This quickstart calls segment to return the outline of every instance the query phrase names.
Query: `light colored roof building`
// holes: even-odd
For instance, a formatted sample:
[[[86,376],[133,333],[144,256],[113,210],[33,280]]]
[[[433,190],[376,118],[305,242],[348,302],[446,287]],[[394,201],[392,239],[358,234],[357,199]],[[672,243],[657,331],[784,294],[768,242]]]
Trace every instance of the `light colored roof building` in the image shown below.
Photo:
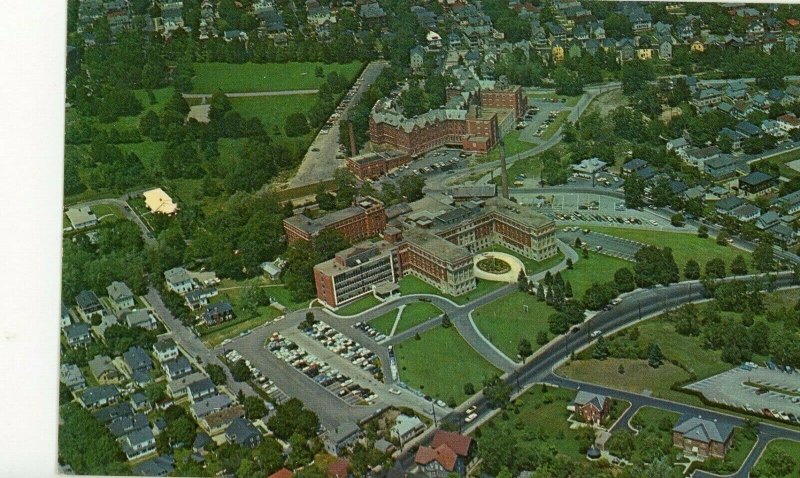
[[[152,190],[146,191],[143,194],[146,206],[154,213],[173,214],[177,211],[178,207],[176,203],[174,203],[170,196],[160,188],[157,188]]]
[[[71,224],[74,229],[79,229],[92,226],[98,223],[98,219],[88,206],[87,207],[75,208],[71,208],[67,210],[66,215]]]

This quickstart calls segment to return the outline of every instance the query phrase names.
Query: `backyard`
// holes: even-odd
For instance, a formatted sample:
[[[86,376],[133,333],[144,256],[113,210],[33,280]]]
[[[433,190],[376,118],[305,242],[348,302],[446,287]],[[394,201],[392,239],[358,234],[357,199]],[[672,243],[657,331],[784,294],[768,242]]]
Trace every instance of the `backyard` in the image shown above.
[[[259,64],[250,63],[240,64],[218,63],[195,63],[194,68],[196,76],[193,80],[193,91],[197,93],[212,93],[220,90],[224,92],[253,92],[316,89],[326,80],[327,73],[336,72],[343,76],[350,82],[354,80],[361,68],[361,63],[355,62],[344,64],[303,63],[290,62]],[[323,77],[315,76],[315,69],[319,66],[323,68]]]
[[[484,380],[501,373],[467,344],[454,328],[437,327],[419,336],[419,341],[415,337],[393,347],[398,361],[400,379],[409,386],[418,390],[427,395],[441,399],[451,404],[463,402],[469,396],[463,392],[465,384],[472,383],[476,389],[481,388]]]
[[[531,344],[534,352],[542,345],[537,340],[541,334],[549,340],[551,336],[549,330],[548,317],[556,311],[528,293],[518,291],[480,307],[473,312],[472,317],[475,324],[482,334],[508,357],[514,360],[518,360],[519,341],[526,338]]]

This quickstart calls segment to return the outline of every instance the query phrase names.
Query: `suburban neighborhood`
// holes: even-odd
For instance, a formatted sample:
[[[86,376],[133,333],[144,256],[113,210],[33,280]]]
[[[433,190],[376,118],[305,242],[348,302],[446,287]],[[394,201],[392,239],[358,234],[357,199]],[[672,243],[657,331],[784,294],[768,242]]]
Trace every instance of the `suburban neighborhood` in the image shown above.
[[[300,478],[401,477],[800,477],[800,53],[800,7],[796,4],[483,0],[68,0],[60,328],[58,466],[59,474]]]

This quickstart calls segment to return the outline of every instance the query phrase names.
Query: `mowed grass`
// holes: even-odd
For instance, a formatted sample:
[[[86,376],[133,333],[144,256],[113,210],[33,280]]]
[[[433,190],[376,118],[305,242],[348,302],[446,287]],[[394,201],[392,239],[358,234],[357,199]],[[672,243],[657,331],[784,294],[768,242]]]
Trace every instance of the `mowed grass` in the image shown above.
[[[570,111],[564,110],[557,114],[553,121],[544,131],[541,136],[542,140],[547,140],[551,138],[564,123],[569,115]]]
[[[585,292],[593,283],[601,283],[612,281],[615,272],[619,269],[625,267],[632,267],[633,263],[620,259],[589,251],[589,259],[581,257],[575,262],[572,269],[566,269],[561,272],[562,277],[565,281],[569,281],[573,290],[573,294],[576,299],[582,299]]]
[[[325,64],[317,62],[290,62],[259,64],[250,63],[240,64],[216,63],[195,63],[194,68],[196,75],[193,81],[193,92],[200,93],[212,93],[220,90],[227,93],[238,92],[257,92],[290,90],[317,89],[326,79],[327,73],[336,72],[343,76],[349,81],[353,81],[360,70],[361,62],[355,62],[344,64]],[[323,77],[317,77],[314,72],[319,65],[323,70]]]
[[[401,295],[427,294],[431,295],[435,295],[446,298],[457,304],[462,305],[497,289],[505,285],[507,283],[483,280],[477,280],[476,289],[459,296],[452,296],[441,292],[433,286],[412,275],[407,275],[398,281],[398,285],[400,290]]]
[[[441,314],[442,310],[430,303],[425,302],[409,303],[403,308],[395,332],[397,334],[423,323]],[[400,309],[395,309],[369,322],[372,327],[385,335],[390,335]]]
[[[124,216],[121,210],[117,206],[108,204],[98,204],[90,207],[91,210],[99,219],[105,216],[109,216],[118,218],[122,219]]]
[[[369,320],[369,325],[379,332],[385,335],[389,335],[396,320],[400,311],[399,309],[394,309],[370,321]]]
[[[134,94],[143,106],[142,112],[137,115],[120,117],[116,121],[108,123],[103,123],[95,118],[90,119],[96,127],[102,130],[108,130],[113,128],[120,129],[138,129],[140,119],[147,111],[151,110],[159,114],[162,112],[164,106],[172,95],[175,90],[170,87],[152,90],[156,101],[152,103],[146,90],[133,90]],[[66,128],[68,129],[73,122],[80,118],[79,113],[73,108],[66,110]]]
[[[541,332],[545,332],[550,338],[548,317],[556,311],[543,302],[537,301],[535,296],[518,291],[494,301],[475,310],[472,315],[473,320],[482,334],[508,357],[514,360],[518,360],[518,348],[521,340],[526,339],[530,342],[534,351],[541,347],[537,343],[537,335]],[[529,307],[526,312],[525,306]]]
[[[793,459],[790,473],[782,475],[788,478],[800,478],[800,442],[784,439],[777,439],[769,443],[754,467],[751,472],[751,476],[755,478],[762,477],[769,477],[774,476],[772,468],[767,464],[770,459],[781,459],[775,456],[781,451]]]
[[[523,263],[527,275],[532,275],[549,269],[559,264],[564,258],[563,254],[559,250],[556,255],[548,259],[541,261],[536,261],[526,257],[502,245],[493,245],[478,252],[500,252],[509,254],[519,259]]]
[[[520,138],[521,130],[515,130],[508,133],[502,138],[505,145],[505,156],[508,160],[517,154],[524,152],[535,147],[537,143],[533,143],[525,141]],[[477,158],[478,163],[494,161],[499,160],[501,148],[498,144],[490,151],[488,153]]]
[[[239,318],[229,321],[210,328],[197,327],[200,334],[202,341],[211,347],[215,347],[221,344],[224,340],[233,338],[238,336],[245,331],[251,330],[273,320],[280,315],[279,311],[272,307],[259,308],[259,312],[257,316],[249,318]]]
[[[503,418],[504,414],[498,414],[482,427],[482,434],[487,433],[487,428],[498,428],[501,434],[513,436],[522,456],[530,456],[538,442],[546,441],[556,453],[583,460],[585,455],[581,451],[581,447],[588,447],[593,440],[593,433],[587,429],[579,430],[570,429],[567,419],[571,413],[565,408],[575,397],[576,391],[570,389],[549,387],[543,393],[538,385],[515,401],[515,408],[519,413],[507,413],[508,419]]]
[[[448,328],[438,327],[426,332],[420,336],[420,340],[412,338],[394,347],[400,369],[400,379],[411,387],[419,390],[423,393],[450,403],[461,403],[468,397],[464,392],[464,385],[471,382],[476,389],[481,388],[483,381],[502,372],[493,366],[468,345],[453,327]]]
[[[676,262],[682,274],[686,263],[689,259],[695,259],[700,265],[703,270],[706,263],[710,260],[717,258],[723,259],[728,269],[733,258],[741,254],[747,259],[749,252],[730,246],[724,246],[718,245],[713,238],[699,238],[696,234],[658,231],[658,232],[644,230],[600,227],[592,227],[592,231],[599,232],[659,247],[670,247]]]
[[[291,113],[306,113],[313,105],[316,100],[316,95],[310,94],[301,94],[297,95],[285,96],[239,97],[230,98],[231,106],[244,118],[254,117],[261,120],[269,134],[275,134],[276,128],[284,135],[285,120]]]
[[[368,295],[336,310],[336,314],[343,316],[350,316],[359,314],[381,303],[382,302],[372,295]]]
[[[800,176],[800,172],[790,167],[787,163],[800,159],[800,147],[786,152],[760,161],[757,163],[765,162],[779,166],[780,175],[786,177],[786,178],[793,179]]]

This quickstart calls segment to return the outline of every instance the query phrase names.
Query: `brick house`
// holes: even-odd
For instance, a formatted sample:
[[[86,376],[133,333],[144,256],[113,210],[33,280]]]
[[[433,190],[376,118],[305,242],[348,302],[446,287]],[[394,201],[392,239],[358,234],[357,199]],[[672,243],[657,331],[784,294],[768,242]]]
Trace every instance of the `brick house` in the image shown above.
[[[580,390],[571,405],[574,410],[575,414],[579,416],[584,422],[599,424],[607,415],[611,406],[611,399],[606,396],[592,393]]]
[[[434,436],[430,446],[420,446],[415,456],[415,461],[424,475],[433,477],[446,476],[450,473],[457,473],[464,476],[475,454],[476,443],[472,438],[453,432],[437,430]]]
[[[683,449],[686,453],[704,457],[713,457],[722,459],[730,447],[733,433],[733,428],[730,424],[704,419],[700,417],[687,416],[682,418],[680,422],[672,429],[673,441],[673,446]]]

